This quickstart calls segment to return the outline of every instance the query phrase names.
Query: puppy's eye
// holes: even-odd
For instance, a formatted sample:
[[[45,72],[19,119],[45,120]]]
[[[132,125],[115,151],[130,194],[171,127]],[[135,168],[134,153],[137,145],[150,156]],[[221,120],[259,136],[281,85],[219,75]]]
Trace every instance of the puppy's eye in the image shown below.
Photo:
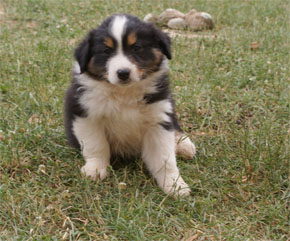
[[[140,52],[142,49],[143,48],[139,45],[135,44],[131,47],[134,52]]]
[[[114,49],[107,47],[104,49],[104,53],[109,55],[110,54],[114,51],[112,50]]]

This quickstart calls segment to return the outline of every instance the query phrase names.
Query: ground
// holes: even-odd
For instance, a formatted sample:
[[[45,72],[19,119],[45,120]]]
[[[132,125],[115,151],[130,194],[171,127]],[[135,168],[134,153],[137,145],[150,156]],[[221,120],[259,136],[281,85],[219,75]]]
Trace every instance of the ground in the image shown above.
[[[289,2],[284,0],[241,0],[145,1],[123,0],[114,1],[42,0],[1,0],[0,5],[0,222],[0,240],[229,240],[289,240],[290,189],[289,166],[290,107],[289,54]],[[142,18],[148,13],[158,14],[167,8],[174,8],[187,13],[192,7],[212,14],[216,25],[214,30],[200,33],[187,38],[184,34],[173,36],[173,59],[170,63],[172,87],[176,100],[176,106],[182,126],[196,144],[198,153],[191,161],[179,158],[178,165],[182,175],[192,189],[191,197],[176,199],[166,196],[158,187],[139,159],[127,164],[114,163],[108,179],[99,183],[81,177],[80,168],[85,162],[80,154],[66,144],[63,125],[63,100],[64,92],[69,83],[73,49],[88,31],[99,24],[104,17],[116,12],[124,12],[134,14]]]

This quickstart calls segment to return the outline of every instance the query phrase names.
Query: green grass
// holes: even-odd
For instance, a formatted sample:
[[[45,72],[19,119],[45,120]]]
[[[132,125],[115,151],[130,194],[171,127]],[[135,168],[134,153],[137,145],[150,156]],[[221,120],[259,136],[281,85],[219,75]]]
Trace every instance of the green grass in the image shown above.
[[[117,1],[1,0],[0,5],[0,220],[0,240],[204,240],[289,240],[290,234],[289,138],[290,134],[289,41],[289,2],[284,0],[247,0],[141,1]],[[176,200],[163,194],[139,160],[133,163],[114,165],[109,177],[102,183],[94,182],[80,176],[80,168],[85,162],[77,151],[68,147],[64,136],[62,107],[64,92],[69,83],[73,49],[89,30],[101,22],[103,18],[115,12],[128,12],[142,17],[151,12],[158,14],[170,6],[186,13],[193,7],[210,13],[215,18],[216,28],[211,32],[205,32],[217,38],[186,39],[181,37],[173,38],[171,69],[171,78],[180,120],[184,128],[196,143],[198,150],[197,156],[191,161],[179,160],[178,165],[184,178],[193,190],[189,198]],[[118,182],[127,182],[127,190],[119,190]],[[250,45],[254,42],[260,43],[258,50],[251,50]]]

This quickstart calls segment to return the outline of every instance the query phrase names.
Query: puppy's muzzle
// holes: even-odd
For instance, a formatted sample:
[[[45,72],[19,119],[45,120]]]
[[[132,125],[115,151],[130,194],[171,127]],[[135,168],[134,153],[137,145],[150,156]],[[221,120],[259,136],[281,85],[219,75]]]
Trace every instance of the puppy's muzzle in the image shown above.
[[[117,70],[117,75],[121,82],[122,83],[127,83],[129,82],[130,72],[131,72],[130,69],[126,68],[122,69]]]

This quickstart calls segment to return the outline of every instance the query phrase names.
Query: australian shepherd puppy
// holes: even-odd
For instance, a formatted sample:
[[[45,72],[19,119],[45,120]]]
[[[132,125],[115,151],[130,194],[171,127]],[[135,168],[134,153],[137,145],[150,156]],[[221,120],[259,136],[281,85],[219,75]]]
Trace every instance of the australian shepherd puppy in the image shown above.
[[[76,61],[72,71],[72,81],[65,98],[65,125],[67,137],[70,144],[81,149],[86,163],[81,170],[85,175],[95,179],[104,179],[107,175],[107,168],[110,164],[110,159],[114,156],[127,157],[140,156],[162,190],[168,194],[186,196],[190,194],[190,189],[180,175],[176,162],[176,153],[191,159],[195,153],[195,145],[184,135],[176,117],[172,95],[169,84],[168,71],[168,59],[171,59],[170,38],[152,24],[144,22],[132,15],[118,14],[105,19],[97,29],[92,29],[75,50]]]

